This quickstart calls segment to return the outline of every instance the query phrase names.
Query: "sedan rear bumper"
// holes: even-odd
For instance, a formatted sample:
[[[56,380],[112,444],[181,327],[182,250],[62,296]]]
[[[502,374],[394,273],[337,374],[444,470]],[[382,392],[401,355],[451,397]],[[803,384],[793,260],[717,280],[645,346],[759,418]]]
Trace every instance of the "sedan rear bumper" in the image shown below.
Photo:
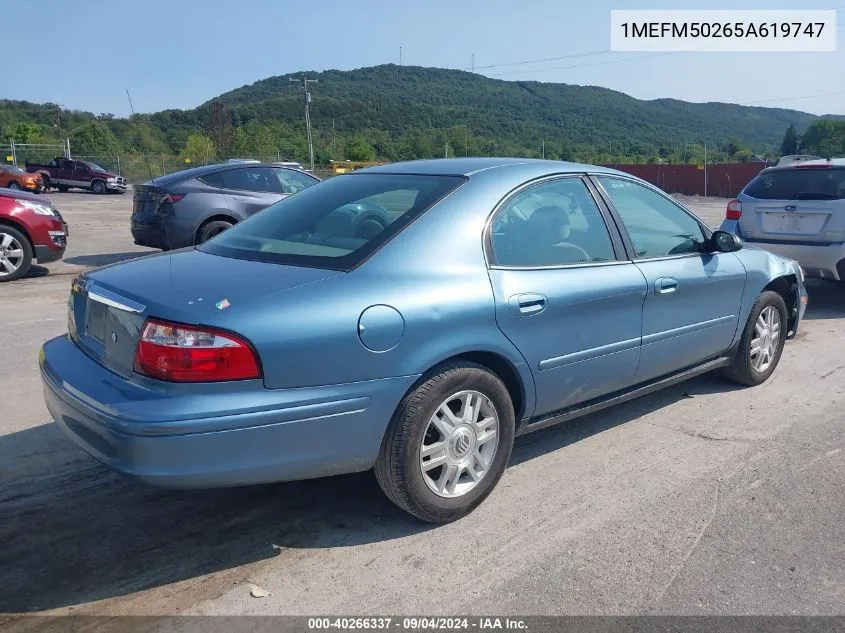
[[[40,363],[45,402],[57,425],[83,450],[115,470],[159,486],[173,488],[216,488],[301,479],[369,470],[374,463],[386,428],[395,408],[416,377],[406,377],[303,389],[266,390],[260,382],[173,386],[144,379],[135,382],[122,379],[90,359],[64,335],[46,342],[40,352]]]
[[[131,232],[133,240],[136,245],[169,250],[169,242],[166,230],[161,220],[134,219],[134,217],[131,221]]]

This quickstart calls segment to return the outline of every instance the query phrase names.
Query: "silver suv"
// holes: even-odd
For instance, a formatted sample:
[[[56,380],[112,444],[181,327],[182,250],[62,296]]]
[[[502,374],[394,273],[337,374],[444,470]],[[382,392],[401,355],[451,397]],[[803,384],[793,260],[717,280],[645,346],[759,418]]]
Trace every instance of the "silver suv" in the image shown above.
[[[806,277],[845,281],[845,158],[802,162],[765,169],[746,186],[737,198],[728,203],[725,220],[720,228],[738,235],[747,243],[797,261],[804,270]]]

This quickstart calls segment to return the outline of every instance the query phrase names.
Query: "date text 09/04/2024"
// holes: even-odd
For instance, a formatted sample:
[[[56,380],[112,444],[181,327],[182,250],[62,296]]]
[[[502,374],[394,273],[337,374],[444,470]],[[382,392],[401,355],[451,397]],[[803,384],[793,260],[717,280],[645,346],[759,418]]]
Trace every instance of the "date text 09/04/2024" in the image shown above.
[[[483,617],[470,618],[464,617],[403,617],[399,618],[383,617],[323,617],[321,618],[309,618],[307,625],[308,631],[330,630],[334,629],[343,630],[387,630],[391,629],[412,630],[475,630],[482,631],[505,630],[527,630],[527,625],[525,621],[517,618]]]

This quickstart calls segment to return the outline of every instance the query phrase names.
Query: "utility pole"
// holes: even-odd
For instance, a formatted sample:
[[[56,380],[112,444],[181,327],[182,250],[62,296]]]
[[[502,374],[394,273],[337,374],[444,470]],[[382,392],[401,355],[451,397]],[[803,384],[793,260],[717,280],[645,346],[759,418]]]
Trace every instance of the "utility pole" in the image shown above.
[[[475,55],[476,54],[472,53],[471,62],[471,72],[475,73],[474,72],[475,62]]]
[[[542,158],[545,159],[545,143],[543,139],[542,144]]]
[[[399,65],[402,66],[402,46],[400,46],[399,49]]]
[[[65,107],[61,104],[57,104],[56,109],[56,122],[54,125],[60,138],[64,133],[61,126],[61,120],[60,116],[62,107]],[[68,142],[66,138],[64,144],[65,157],[69,159],[70,157]]]
[[[332,122],[332,156],[335,157],[335,142],[336,138],[335,129],[335,120],[333,117]]]
[[[298,83],[301,81],[304,89],[305,97],[305,117],[307,132],[307,137],[309,148],[310,164],[310,168],[313,173],[314,167],[314,155],[310,116],[310,110],[311,94],[308,89],[308,83],[318,83],[319,80],[304,78],[292,78],[288,81]]]
[[[704,197],[707,197],[707,147],[705,142],[704,145]]]

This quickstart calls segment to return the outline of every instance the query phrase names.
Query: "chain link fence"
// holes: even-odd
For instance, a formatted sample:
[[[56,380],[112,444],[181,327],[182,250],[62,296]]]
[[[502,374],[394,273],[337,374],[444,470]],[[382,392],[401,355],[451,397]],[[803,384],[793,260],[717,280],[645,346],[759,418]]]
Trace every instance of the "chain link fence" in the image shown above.
[[[73,159],[92,163],[105,170],[123,176],[129,183],[137,184],[172,173],[204,165],[225,163],[230,160],[257,160],[264,163],[273,163],[282,162],[297,163],[307,170],[308,166],[298,161],[287,158],[283,152],[270,156],[238,156],[212,157],[197,159],[187,159],[183,156],[163,154],[147,154],[126,153],[107,155],[72,155]],[[15,163],[23,169],[28,164],[48,164],[60,154],[53,148],[18,149],[12,161],[11,154],[0,156],[0,164]],[[323,179],[331,177],[333,173],[330,165],[317,165],[312,173]]]

